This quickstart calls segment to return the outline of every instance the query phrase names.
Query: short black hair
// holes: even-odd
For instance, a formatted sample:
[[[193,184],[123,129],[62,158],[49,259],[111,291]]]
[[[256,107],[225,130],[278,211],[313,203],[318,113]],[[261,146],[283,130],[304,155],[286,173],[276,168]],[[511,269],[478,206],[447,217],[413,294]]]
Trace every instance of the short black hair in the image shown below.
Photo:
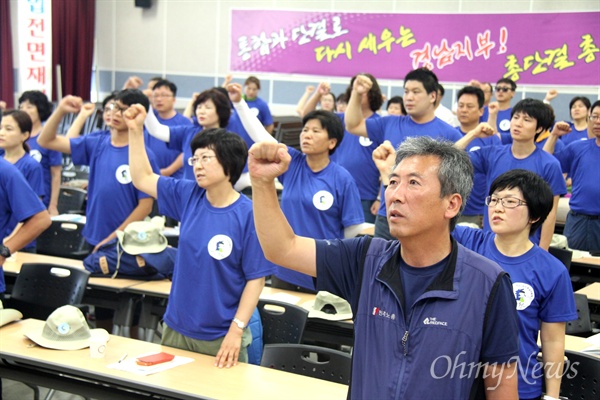
[[[467,94],[475,95],[477,98],[478,103],[479,107],[480,108],[484,107],[484,104],[485,98],[483,90],[477,87],[473,86],[466,86],[459,90],[457,97],[457,101],[459,100],[462,95]]]
[[[302,125],[305,126],[308,121],[317,119],[320,123],[322,128],[327,131],[329,139],[336,139],[336,143],[333,149],[329,149],[329,155],[333,154],[342,141],[344,134],[344,127],[339,117],[331,112],[323,110],[317,110],[307,113],[302,119]]]
[[[513,169],[498,176],[493,182],[489,191],[490,196],[495,192],[507,189],[520,189],[528,209],[529,217],[531,221],[538,220],[532,223],[529,235],[533,235],[540,226],[542,225],[553,208],[554,196],[548,183],[540,176],[534,172],[522,169]]]
[[[103,99],[102,104],[102,110],[105,110],[108,103],[115,99],[115,98],[119,92],[120,91],[113,91],[107,96]]]
[[[148,111],[150,105],[149,101],[147,97],[143,92],[138,89],[123,89],[115,96],[114,101],[119,101],[126,106],[130,106],[134,104],[139,104],[143,105],[146,111]]]
[[[223,128],[227,127],[231,113],[231,105],[228,97],[222,93],[220,89],[213,88],[204,91],[200,93],[195,101],[194,101],[193,105],[194,115],[196,109],[200,104],[204,103],[209,100],[210,100],[214,103],[219,120],[219,126]]]
[[[536,131],[541,128],[541,130],[535,134],[534,140],[543,132],[552,128],[554,121],[549,108],[540,100],[530,98],[526,98],[518,102],[511,110],[511,118],[518,113],[524,113],[531,117],[536,119],[537,123],[536,127]]]
[[[31,104],[36,106],[40,120],[40,121],[45,122],[49,118],[52,113],[53,109],[53,105],[49,100],[47,96],[43,92],[36,90],[30,90],[22,93],[18,100],[19,105],[27,101]]]
[[[404,106],[403,98],[400,96],[392,96],[388,101],[386,106],[386,110],[389,109],[390,105],[393,104],[399,104],[403,115],[407,115],[407,113]]]
[[[574,96],[569,103],[569,112],[573,106],[577,101],[581,101],[589,112],[590,108],[591,110],[591,105],[590,101],[587,97],[583,96]]]
[[[176,96],[177,92],[177,86],[172,82],[168,80],[164,79],[161,79],[157,81],[153,87],[153,91],[161,87],[167,87],[172,93],[174,97]]]
[[[405,86],[407,81],[417,81],[422,83],[427,93],[428,94],[432,93],[436,93],[436,101],[437,99],[437,94],[438,86],[439,82],[437,76],[431,71],[425,68],[419,68],[409,72],[404,79],[404,84]]]
[[[600,100],[596,100],[598,101],[595,101],[592,105],[590,109],[590,114],[596,107],[600,107]]]
[[[516,91],[517,85],[514,81],[508,78],[501,78],[496,82],[496,86],[497,85],[501,83],[506,83],[510,85],[512,90],[512,91]]]
[[[198,149],[205,148],[213,150],[226,175],[229,176],[229,182],[233,185],[238,181],[246,164],[248,155],[247,143],[237,134],[230,132],[223,128],[213,128],[201,131],[195,135],[190,144],[193,155]]]
[[[444,89],[443,85],[438,82],[438,92],[440,93],[440,97],[444,97],[445,93],[445,89]]]
[[[347,104],[349,100],[349,98],[346,92],[342,92],[344,93],[339,94],[336,99],[336,103],[339,102],[345,103]]]
[[[363,75],[368,77],[372,81],[372,86],[367,95],[370,110],[374,112],[380,109],[383,103],[383,99],[380,87],[375,77],[368,73],[362,73],[356,75],[352,77],[350,83],[345,92],[346,96],[346,103],[348,102],[351,96],[352,88],[355,80],[358,75]]]

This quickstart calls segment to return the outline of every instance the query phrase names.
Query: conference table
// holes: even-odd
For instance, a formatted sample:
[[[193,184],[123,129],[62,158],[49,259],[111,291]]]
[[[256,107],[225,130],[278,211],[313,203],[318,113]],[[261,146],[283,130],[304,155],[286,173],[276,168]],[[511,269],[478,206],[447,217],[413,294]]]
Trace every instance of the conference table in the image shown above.
[[[156,327],[164,312],[171,288],[171,281],[165,280],[149,281],[117,278],[113,279],[102,277],[90,277],[88,284],[89,289],[84,297],[84,303],[100,307],[105,307],[115,310],[112,333],[130,338],[135,309],[137,302],[141,305],[138,325],[139,329],[138,337],[148,341],[152,341]],[[303,338],[308,342],[317,342],[353,346],[353,324],[351,320],[341,321],[332,321],[309,317]],[[79,260],[36,254],[17,252],[5,262],[3,267],[6,276],[14,278],[19,273],[22,263],[48,263],[79,268],[83,268],[83,262]],[[261,298],[281,301],[300,306],[305,303],[315,299],[315,294],[303,293],[265,287],[261,294]]]
[[[154,330],[164,311],[171,288],[171,282],[166,280],[148,281],[126,288],[127,292],[141,296],[141,310],[139,322],[139,338],[143,338],[148,341],[152,341]],[[316,318],[308,318],[303,337],[303,342],[317,342],[338,345],[353,346],[354,339],[353,324],[351,320],[333,321]],[[315,294],[297,292],[273,288],[267,286],[262,289],[260,299],[275,300],[300,306],[315,299]]]
[[[130,336],[130,329],[133,318],[133,313],[136,297],[126,291],[127,288],[139,284],[144,281],[129,279],[113,279],[101,277],[90,277],[88,281],[88,289],[84,297],[84,303],[107,308],[114,310],[115,314],[113,318],[113,328],[112,333],[126,336]],[[84,269],[83,261],[74,259],[65,258],[21,252],[17,252],[5,261],[3,267],[6,280],[8,285],[14,280],[20,271],[22,264],[29,263],[46,263],[77,268]]]
[[[90,358],[89,349],[66,351],[48,349],[38,346],[24,336],[24,332],[43,328],[44,321],[30,319],[11,323],[0,328],[0,359],[0,376],[99,399],[147,399],[149,395],[180,399],[333,399],[345,399],[349,386],[240,362],[236,367],[220,369],[214,366],[214,357],[129,338],[111,335],[104,357],[99,359]],[[140,375],[132,372],[109,368],[126,354],[131,359],[143,354],[165,351],[176,356],[193,358],[192,362],[150,375]]]

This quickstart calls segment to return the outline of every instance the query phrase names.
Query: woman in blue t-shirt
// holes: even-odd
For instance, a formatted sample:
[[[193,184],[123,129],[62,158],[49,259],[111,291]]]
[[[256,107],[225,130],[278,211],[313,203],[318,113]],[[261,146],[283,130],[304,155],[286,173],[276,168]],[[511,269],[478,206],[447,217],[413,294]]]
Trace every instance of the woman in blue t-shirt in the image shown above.
[[[560,138],[564,143],[566,145],[578,140],[583,140],[588,139],[588,120],[591,107],[591,102],[587,97],[581,96],[577,96],[572,98],[569,104],[569,109],[572,122],[570,122],[571,129],[571,133]]]
[[[42,199],[44,195],[43,176],[42,167],[29,153],[29,148],[27,141],[30,136],[32,125],[31,120],[27,112],[16,110],[5,111],[0,126],[0,149],[4,151],[3,158],[12,164],[16,166],[23,175],[34,192]],[[20,221],[13,220],[6,231],[1,237],[9,237]],[[21,251],[31,252],[35,252],[35,240],[24,247]]]
[[[553,195],[549,186],[538,174],[522,169],[514,169],[501,175],[493,181],[486,202],[492,232],[457,226],[452,234],[458,242],[498,263],[511,277],[519,319],[520,352],[519,357],[519,399],[540,399],[542,392],[542,378],[545,382],[546,394],[554,399],[559,397],[564,360],[565,328],[566,322],[577,318],[573,292],[568,271],[562,263],[530,240],[531,235],[542,225],[553,205]],[[541,339],[543,369],[536,360],[539,350],[537,343],[538,333]]]
[[[160,213],[181,221],[179,241],[169,302],[164,318],[162,344],[216,356],[215,367],[229,367],[248,360],[247,348],[253,337],[246,327],[256,306],[267,276],[273,272],[273,265],[265,260],[255,232],[251,201],[233,188],[247,161],[247,146],[239,136],[221,128],[205,129],[191,140],[191,157],[186,160],[193,168],[194,180],[165,177],[152,172],[144,146],[143,124],[146,113],[144,107],[135,104],[123,114],[129,128],[129,154],[131,177],[136,188],[157,199]]]

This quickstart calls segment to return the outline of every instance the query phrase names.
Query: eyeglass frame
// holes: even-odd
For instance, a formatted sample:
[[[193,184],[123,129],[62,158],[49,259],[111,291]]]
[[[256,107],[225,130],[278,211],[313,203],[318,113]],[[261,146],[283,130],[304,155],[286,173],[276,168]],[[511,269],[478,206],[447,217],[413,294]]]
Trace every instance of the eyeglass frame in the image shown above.
[[[512,87],[500,86],[501,87],[497,86],[495,88],[496,93],[497,92],[502,92],[506,93],[514,90]]]
[[[600,122],[600,115],[590,115],[589,119],[594,122]]]
[[[122,115],[124,111],[125,111],[130,107],[128,106],[122,108],[117,105],[116,102],[113,102],[108,105],[108,107],[111,112],[118,112]]]
[[[218,157],[215,155],[209,155],[205,154],[200,157],[189,157],[187,160],[188,165],[193,166],[198,162],[200,162],[203,166],[210,162],[210,160]]]
[[[152,97],[155,98],[163,98],[176,97],[173,94],[159,93],[155,94],[152,94]]]
[[[521,206],[528,205],[525,201],[512,196],[502,197],[503,198],[497,197],[487,196],[484,200],[486,206],[491,207],[496,207],[499,201],[503,208],[508,209],[514,209]],[[516,205],[512,206],[507,206],[505,202],[508,199],[519,201]]]

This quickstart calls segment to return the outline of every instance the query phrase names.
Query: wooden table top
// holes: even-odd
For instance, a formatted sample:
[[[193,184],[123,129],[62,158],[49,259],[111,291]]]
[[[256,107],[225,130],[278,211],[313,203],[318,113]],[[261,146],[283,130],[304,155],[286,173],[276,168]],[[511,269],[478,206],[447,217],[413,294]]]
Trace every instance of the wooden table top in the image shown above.
[[[348,386],[276,370],[243,363],[228,369],[219,369],[213,365],[214,357],[123,337],[111,335],[104,359],[90,359],[89,349],[66,351],[47,349],[33,344],[23,333],[32,329],[42,329],[45,322],[31,319],[12,323],[0,328],[0,354],[2,358],[15,360],[34,366],[41,366],[60,372],[79,373],[83,376],[92,377],[101,382],[122,382],[125,386],[135,384],[153,390],[159,389],[187,396],[199,396],[212,398],[243,399],[346,399]],[[193,362],[151,375],[143,376],[106,367],[118,361],[125,353],[131,358],[145,353],[164,351],[179,356],[192,357]]]

